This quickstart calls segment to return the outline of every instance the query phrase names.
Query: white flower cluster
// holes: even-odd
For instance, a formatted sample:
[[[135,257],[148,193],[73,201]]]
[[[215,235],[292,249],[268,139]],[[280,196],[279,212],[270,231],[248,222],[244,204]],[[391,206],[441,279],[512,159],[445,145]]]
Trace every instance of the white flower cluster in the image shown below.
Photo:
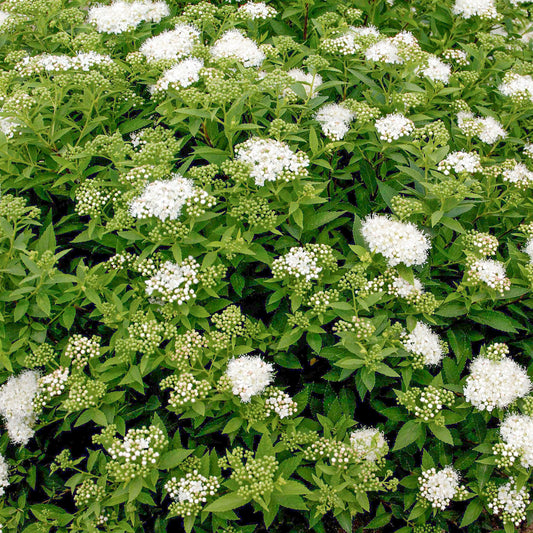
[[[97,5],[90,8],[88,13],[87,22],[95,25],[97,31],[101,33],[118,34],[135,29],[141,22],[159,22],[165,17],[170,16],[170,11],[166,3],[161,1],[153,2],[149,0],[138,0],[132,1],[116,0],[109,5]]]
[[[70,338],[65,351],[65,356],[73,361],[73,365],[80,368],[86,365],[90,359],[99,357],[100,353],[100,337],[94,336],[91,338],[76,334]]]
[[[392,295],[404,298],[408,298],[417,294],[420,294],[424,292],[424,288],[422,283],[418,278],[414,277],[413,284],[406,280],[400,276],[396,276],[390,284],[389,291]]]
[[[266,412],[266,416],[270,416],[271,412],[276,413],[280,419],[286,418],[293,415],[297,412],[297,403],[286,392],[276,389],[272,389],[268,397],[265,402]]]
[[[325,135],[333,140],[338,141],[343,139],[350,129],[350,124],[356,116],[356,114],[341,104],[331,103],[333,104],[327,104],[320,108],[314,117],[320,124]]]
[[[233,394],[239,396],[243,402],[249,402],[251,397],[262,393],[273,380],[273,373],[274,369],[273,365],[262,360],[260,356],[253,356],[245,355],[240,357],[231,359],[227,365],[226,375],[231,385]]]
[[[272,6],[268,6],[265,2],[260,2],[248,1],[247,3],[240,6],[237,11],[237,14],[246,19],[253,20],[260,19],[265,20],[272,17],[276,16],[277,12]]]
[[[13,138],[15,134],[19,129],[20,125],[17,121],[10,117],[0,117],[0,131],[5,135],[7,139]],[[1,108],[0,112],[2,112]]]
[[[375,428],[362,428],[352,432],[350,435],[350,443],[358,456],[369,462],[374,462],[385,456],[388,451],[388,445],[382,432]]]
[[[221,38],[217,40],[211,48],[210,52],[212,57],[216,60],[224,58],[232,58],[242,63],[246,67],[260,66],[266,57],[263,52],[253,40],[247,37],[239,30],[233,29],[224,33]]]
[[[525,415],[519,415],[515,414],[507,416],[500,426],[500,433],[508,448],[508,452],[512,453],[515,457],[520,457],[521,463],[524,468],[531,468],[533,465],[533,417]]]
[[[11,16],[10,13],[6,12],[7,11],[0,10],[0,28],[6,23]]]
[[[483,19],[494,19],[498,17],[494,0],[456,0],[452,10],[453,14],[462,16],[463,18],[468,19],[475,16],[478,16]]]
[[[262,186],[268,181],[273,182],[279,180],[288,182],[298,177],[304,177],[308,175],[309,158],[302,152],[294,153],[286,143],[272,139],[266,139],[252,138],[236,146],[235,150],[236,154],[236,159],[250,166],[250,175],[255,181],[256,185]]]
[[[530,259],[530,263],[533,264],[533,238],[526,243],[526,244],[524,248],[524,252],[528,255]]]
[[[195,45],[199,44],[199,39],[200,33],[194,26],[186,24],[177,24],[173,30],[167,30],[156,36],[147,39],[142,45],[139,50],[146,58],[148,62],[152,62],[160,60],[178,60],[189,56],[192,52]]]
[[[420,487],[420,495],[431,504],[432,508],[443,510],[447,507],[452,499],[456,496],[460,489],[459,482],[459,474],[450,466],[448,466],[437,472],[435,468],[423,471],[418,480]]]
[[[482,118],[476,117],[471,113],[462,111],[458,113],[457,118],[459,127],[466,135],[471,136],[477,135],[481,141],[489,144],[493,144],[505,138],[507,134],[501,123],[491,116]]]
[[[507,357],[503,357],[499,360],[493,360],[483,357],[477,357],[470,365],[470,374],[467,378],[464,390],[465,399],[479,410],[491,411],[495,408],[503,409],[519,398],[528,394],[531,388],[531,383],[525,369],[520,366],[513,360]]]
[[[401,64],[412,59],[421,51],[417,39],[409,32],[404,32],[399,33],[393,37],[389,37],[381,40],[372,45],[365,50],[365,56],[368,61],[381,62],[391,64]]]
[[[326,38],[321,43],[322,48],[330,53],[345,55],[353,54],[373,43],[380,37],[380,33],[374,26],[362,27],[356,27],[350,26],[342,35],[332,38]]]
[[[361,232],[372,253],[380,253],[386,258],[390,266],[395,266],[403,262],[406,266],[421,265],[426,261],[431,245],[429,239],[413,224],[392,220],[386,215],[371,214],[362,223]]]
[[[440,363],[444,355],[443,343],[438,335],[432,331],[430,327],[426,324],[418,321],[412,332],[405,336],[402,342],[406,350],[412,353],[423,356],[425,365],[436,365]]]
[[[317,254],[312,249],[301,247],[292,247],[288,253],[274,260],[272,266],[272,270],[274,277],[283,278],[287,276],[291,276],[303,279],[307,282],[318,278],[318,276],[323,269],[318,265],[319,261]]]
[[[110,65],[113,61],[110,56],[100,54],[91,50],[90,52],[79,52],[76,56],[45,54],[31,57],[26,55],[14,68],[23,76],[29,76],[37,73],[41,73],[45,72],[50,73],[71,71],[88,71],[95,66]]]
[[[515,161],[513,167],[508,169],[503,170],[502,175],[503,180],[516,186],[523,189],[527,188],[533,184],[533,171],[529,170],[525,164]]]
[[[510,478],[509,482],[499,487],[497,492],[488,504],[489,509],[496,515],[501,515],[504,523],[510,523],[518,527],[526,517],[526,509],[530,503],[530,499],[526,487],[523,487],[518,491],[514,478]]]
[[[438,170],[442,172],[446,175],[449,175],[452,170],[457,173],[463,173],[461,172],[471,173],[482,172],[482,168],[479,154],[475,152],[456,151],[447,155],[445,159],[439,162],[438,166]]]
[[[196,296],[195,290],[191,287],[199,282],[198,278],[200,266],[191,255],[179,265],[166,260],[151,278],[146,281],[146,292],[150,297],[155,292],[159,294],[163,301],[171,303],[175,302],[180,305]]]
[[[485,283],[487,286],[503,295],[507,291],[510,289],[511,283],[510,279],[507,277],[504,264],[502,262],[490,259],[478,259],[470,264],[467,274],[468,280],[475,283]]]
[[[33,371],[26,371],[16,376],[11,376],[7,382],[0,389],[0,413],[5,420],[8,433],[12,442],[25,445],[34,434],[33,426],[36,420],[34,401],[39,392],[39,376],[37,372]]]
[[[321,85],[323,81],[321,76],[318,74],[305,73],[302,69],[295,68],[288,71],[287,74],[296,82],[302,83],[304,87],[306,94],[308,98],[315,98],[318,94],[317,88]],[[284,95],[289,92],[293,92],[289,90],[284,91]]]
[[[469,64],[468,58],[466,52],[462,50],[452,49],[448,49],[443,52],[443,57],[448,60],[454,61],[457,65],[465,66]]]
[[[188,404],[196,403],[196,401],[205,398],[210,388],[210,384],[205,380],[196,380],[192,374],[184,372],[178,375],[174,374],[161,381],[161,388],[171,388],[169,403],[173,408],[178,409]]]
[[[533,159],[533,143],[526,143],[523,148],[523,152],[526,157]]]
[[[499,87],[500,92],[504,95],[512,98],[516,101],[524,103],[529,102],[533,102],[533,78],[529,75],[520,75],[509,71],[504,77],[503,82]]]
[[[136,218],[143,219],[151,217],[155,217],[163,221],[168,220],[175,220],[180,217],[182,209],[195,194],[195,188],[192,180],[184,177],[178,174],[173,174],[171,179],[165,180],[157,180],[147,184],[141,195],[133,199],[130,205],[130,214]]]
[[[441,82],[444,84],[448,84],[451,73],[451,67],[436,56],[431,54],[429,54],[426,60],[426,65],[418,70],[418,73],[426,77],[435,82]]]
[[[165,92],[172,88],[175,89],[185,88],[200,80],[200,72],[204,65],[203,61],[201,59],[193,58],[189,58],[180,62],[169,69],[165,70],[162,75],[155,84],[149,87],[149,89],[152,94],[156,94]]]
[[[170,496],[174,501],[185,505],[174,507],[178,514],[182,516],[189,516],[207,501],[207,497],[215,495],[218,490],[220,485],[218,479],[214,476],[205,477],[196,470],[188,473],[179,480],[175,477],[166,482],[164,487]]]
[[[61,395],[65,389],[69,375],[69,369],[67,368],[59,367],[59,368],[47,375],[40,377],[38,381],[40,394],[45,397],[50,398]]]
[[[4,495],[5,489],[9,484],[9,466],[6,461],[3,455],[0,454],[0,496]],[[1,533],[1,528],[0,532]]]
[[[387,142],[391,142],[400,138],[411,134],[415,129],[414,122],[399,113],[393,113],[381,118],[376,121],[375,126],[380,136],[380,139]]]

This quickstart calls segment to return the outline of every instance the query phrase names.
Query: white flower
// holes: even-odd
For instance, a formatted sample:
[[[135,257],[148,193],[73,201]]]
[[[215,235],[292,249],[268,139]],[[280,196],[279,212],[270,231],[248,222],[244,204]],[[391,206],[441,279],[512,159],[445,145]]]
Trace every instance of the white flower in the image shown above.
[[[5,489],[9,484],[9,466],[6,461],[3,455],[0,454],[0,496],[4,495]],[[0,532],[1,533],[1,529]]]
[[[188,200],[193,197],[195,190],[192,180],[186,178],[176,173],[173,178],[169,180],[157,180],[148,184],[140,196],[134,199],[130,205],[130,212],[133,217],[140,218],[156,217],[163,221],[168,220],[176,220],[181,214],[182,208],[186,205]]]
[[[429,502],[434,509],[444,510],[457,493],[459,488],[459,474],[450,466],[438,471],[434,468],[424,471],[418,479],[420,486],[420,495]]]
[[[433,332],[429,326],[421,322],[418,322],[412,332],[407,335],[403,341],[403,344],[406,350],[412,353],[423,356],[426,365],[436,365],[440,363],[444,355],[444,351],[441,339],[437,334]]]
[[[507,483],[499,487],[497,493],[487,505],[495,515],[501,515],[505,524],[510,523],[517,527],[526,517],[526,509],[530,503],[530,499],[526,487],[523,487],[518,491],[514,478],[511,477]]]
[[[480,156],[476,152],[472,152],[456,151],[458,152],[453,152],[447,155],[445,159],[440,162],[437,169],[447,175],[448,175],[452,169],[456,173],[464,172],[471,173],[481,172],[483,170],[481,165]]]
[[[20,125],[17,121],[10,117],[0,117],[0,131],[5,135],[7,139],[13,138],[15,134],[20,127]],[[2,112],[1,108],[0,112]]]
[[[274,17],[277,13],[276,9],[268,5],[263,2],[256,2],[250,1],[240,6],[237,11],[243,17],[251,20],[262,19],[264,20],[268,18]]]
[[[315,116],[315,118],[320,124],[325,135],[336,141],[343,139],[350,128],[350,122],[356,117],[355,113],[345,107],[341,104],[327,104],[319,109],[319,110]]]
[[[533,102],[533,78],[529,75],[523,75],[523,76],[510,72],[505,75],[503,82],[499,87],[500,92],[505,96],[512,97],[522,100],[528,100]]]
[[[226,375],[231,385],[233,394],[239,396],[243,402],[249,402],[251,397],[262,393],[268,385],[272,382],[274,369],[272,364],[264,362],[259,356],[253,356],[246,355],[230,360],[226,371]]]
[[[359,456],[370,462],[376,461],[384,456],[388,450],[388,445],[382,432],[375,428],[362,428],[352,432],[350,435],[350,441],[351,445]]]
[[[319,274],[323,270],[318,265],[318,257],[311,250],[301,247],[292,247],[288,253],[273,261],[272,270],[275,277],[282,278],[286,276],[293,276],[297,278],[303,278],[308,282],[313,279],[317,279]]]
[[[380,135],[380,139],[389,142],[399,139],[401,137],[411,134],[415,128],[414,123],[403,115],[399,113],[393,113],[381,118],[376,121],[375,126]]]
[[[442,61],[434,55],[430,55],[427,59],[427,67],[420,69],[420,73],[427,77],[431,80],[435,82],[441,82],[444,84],[448,84],[451,73],[451,67],[447,64]]]
[[[462,16],[463,18],[468,19],[474,16],[478,16],[485,19],[492,19],[497,18],[498,14],[495,5],[494,0],[456,0],[452,10],[453,14]]]
[[[379,41],[366,49],[365,54],[366,59],[371,61],[388,63],[391,64],[402,64],[403,60],[400,56],[398,47],[389,39],[384,39]]]
[[[21,444],[26,444],[34,434],[33,428],[36,418],[34,406],[34,400],[39,392],[39,374],[34,371],[26,371],[16,376],[11,376],[7,382],[0,389],[0,414],[4,417],[10,438],[14,443]]]
[[[421,265],[426,261],[428,253],[431,247],[430,241],[414,224],[391,220],[388,216],[372,214],[365,219],[362,224],[361,232],[372,253],[380,253],[386,258],[390,266],[395,266],[403,262],[406,266]]]
[[[491,288],[503,294],[510,288],[511,284],[509,278],[507,278],[504,264],[498,261],[490,259],[478,259],[470,265],[467,275],[470,281],[484,283]]]
[[[506,131],[503,128],[502,124],[492,117],[484,117],[486,118],[475,117],[471,112],[459,112],[457,115],[459,128],[466,134],[470,136],[477,135],[480,139],[482,141],[488,144],[493,144],[500,140],[504,139],[507,135]]]
[[[260,66],[266,57],[254,41],[246,37],[237,28],[226,32],[215,43],[211,48],[210,54],[214,59],[233,58],[241,62],[246,67]]]
[[[500,426],[500,434],[505,442],[521,459],[521,463],[524,468],[529,468],[533,466],[533,419],[531,416],[515,414],[507,416]]]
[[[169,69],[165,70],[162,75],[156,83],[150,87],[151,93],[163,92],[168,90],[170,88],[184,88],[200,80],[200,72],[204,65],[203,61],[201,59],[189,58],[180,62]]]
[[[281,419],[291,416],[297,412],[297,404],[286,392],[275,389],[270,392],[269,397],[265,400],[266,416],[270,416],[271,411],[274,411],[279,417]]]
[[[87,22],[94,24],[99,33],[117,34],[135,29],[142,21],[151,22],[159,22],[165,17],[170,16],[170,11],[166,3],[161,1],[155,2],[148,0],[138,0],[131,2],[120,0],[116,0],[109,5],[97,5],[90,8],[88,14]]]
[[[519,187],[524,189],[533,184],[533,171],[529,170],[525,164],[515,161],[513,168],[507,169],[502,172],[502,176],[504,181],[511,183]]]
[[[533,143],[528,143],[524,145],[523,152],[526,157],[533,159]]]
[[[286,143],[271,139],[263,139],[253,138],[236,146],[236,159],[251,166],[250,175],[255,181],[256,185],[262,186],[268,181],[272,182],[278,180],[289,181],[299,176],[306,176],[308,173],[307,168],[309,164],[309,158],[302,152],[294,153]]]
[[[199,282],[198,275],[201,266],[190,256],[179,265],[166,260],[160,268],[151,278],[146,281],[146,293],[150,296],[155,292],[159,293],[165,302],[177,302],[179,306],[197,295],[191,286]]]
[[[63,72],[71,70],[88,72],[91,68],[103,65],[108,65],[114,63],[110,56],[91,51],[92,52],[80,52],[73,56],[62,55],[44,54],[32,57],[26,56],[16,65],[15,69],[23,76],[28,76],[37,73],[46,72],[50,73]]]
[[[414,283],[412,284],[400,276],[397,276],[392,282],[389,289],[390,293],[396,296],[407,298],[416,294],[424,292],[424,288],[421,282],[418,278],[414,277],[413,281]]]
[[[195,45],[199,43],[200,32],[196,28],[191,25],[185,24],[177,24],[173,30],[167,30],[156,36],[150,38],[145,41],[140,48],[140,52],[146,57],[149,62],[160,60],[176,60],[184,58],[191,54]]]
[[[309,98],[313,98],[317,96],[319,92],[315,89],[322,84],[322,77],[318,74],[307,74],[300,69],[295,68],[288,71],[287,74],[295,81],[303,84],[306,94]]]
[[[464,392],[466,400],[479,410],[491,411],[495,408],[503,409],[519,398],[528,394],[531,388],[531,384],[526,371],[513,360],[507,357],[503,357],[499,360],[493,360],[478,356],[472,363],[470,367],[470,374],[466,381]]]
[[[7,11],[0,10],[0,27],[4,25],[4,24],[10,17],[11,16],[10,13],[6,12]]]
[[[526,244],[524,248],[524,252],[529,255],[530,260],[530,264],[531,262],[533,265],[533,238],[531,238]]]

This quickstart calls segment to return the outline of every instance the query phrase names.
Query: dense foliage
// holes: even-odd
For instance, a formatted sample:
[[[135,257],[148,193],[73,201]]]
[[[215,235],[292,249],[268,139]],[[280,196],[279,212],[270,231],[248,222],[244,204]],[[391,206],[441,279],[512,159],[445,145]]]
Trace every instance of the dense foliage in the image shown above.
[[[329,532],[373,530],[424,533],[447,531],[528,531],[533,450],[533,398],[531,391],[533,252],[533,36],[528,34],[531,6],[519,0],[327,0],[287,0],[245,4],[142,0],[95,3],[83,0],[7,0],[0,4],[0,183],[0,304],[1,308],[0,393],[0,524],[4,533],[123,532]]]

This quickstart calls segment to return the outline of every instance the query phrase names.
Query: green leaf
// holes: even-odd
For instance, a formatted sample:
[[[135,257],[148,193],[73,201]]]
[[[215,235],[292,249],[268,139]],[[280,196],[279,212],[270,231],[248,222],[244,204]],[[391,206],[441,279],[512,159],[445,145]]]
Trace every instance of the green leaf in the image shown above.
[[[245,498],[241,496],[236,493],[229,493],[219,498],[203,509],[207,512],[218,513],[224,512],[235,509],[242,506],[246,504],[250,501],[250,498]]]
[[[422,435],[422,431],[421,422],[412,420],[410,420],[403,425],[399,431],[394,445],[393,452],[404,448],[414,442]]]

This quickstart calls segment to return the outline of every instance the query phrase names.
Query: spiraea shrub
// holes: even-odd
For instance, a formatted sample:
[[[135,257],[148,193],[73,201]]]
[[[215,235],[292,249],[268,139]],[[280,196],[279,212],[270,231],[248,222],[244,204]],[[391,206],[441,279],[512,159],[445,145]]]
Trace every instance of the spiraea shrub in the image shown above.
[[[530,531],[533,526],[533,373],[533,4],[520,0],[277,0],[244,2],[160,0],[6,0],[0,3],[0,530],[4,533],[254,533],[329,533],[374,531],[408,533]]]

